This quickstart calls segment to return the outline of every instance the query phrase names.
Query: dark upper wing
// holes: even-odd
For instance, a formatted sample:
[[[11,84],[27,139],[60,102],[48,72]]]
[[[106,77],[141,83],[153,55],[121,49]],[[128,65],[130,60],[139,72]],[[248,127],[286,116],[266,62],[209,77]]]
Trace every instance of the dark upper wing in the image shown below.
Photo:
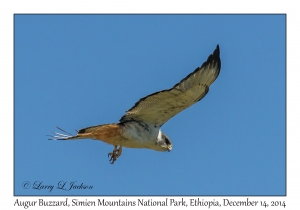
[[[207,61],[203,63],[201,67],[196,68],[194,72],[191,73],[170,89],[156,92],[145,97],[140,99],[132,108],[128,110],[124,116],[120,120],[120,122],[131,120],[143,121],[149,123],[159,126],[163,124],[175,115],[185,109],[202,99],[209,91],[209,87],[215,80],[218,76],[220,71],[221,65],[219,45],[218,44],[213,53],[208,57]]]

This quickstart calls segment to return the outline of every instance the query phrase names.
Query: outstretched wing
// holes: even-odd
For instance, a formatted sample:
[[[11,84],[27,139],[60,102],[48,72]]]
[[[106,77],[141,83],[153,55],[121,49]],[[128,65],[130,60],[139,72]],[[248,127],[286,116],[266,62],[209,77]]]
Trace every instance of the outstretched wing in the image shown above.
[[[143,121],[158,126],[162,125],[171,118],[178,113],[194,104],[200,100],[207,94],[209,90],[209,86],[213,83],[218,76],[220,71],[221,65],[219,45],[218,44],[213,53],[208,57],[207,61],[202,64],[202,66],[197,68],[191,73],[170,89],[156,92],[145,97],[140,99],[132,108],[128,110],[124,116],[120,120],[120,122],[128,121],[130,120]]]

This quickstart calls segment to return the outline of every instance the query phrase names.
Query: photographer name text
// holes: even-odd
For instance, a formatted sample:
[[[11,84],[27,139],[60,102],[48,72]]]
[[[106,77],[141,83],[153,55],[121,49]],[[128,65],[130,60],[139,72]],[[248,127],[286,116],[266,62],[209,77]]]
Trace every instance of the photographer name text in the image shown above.
[[[51,192],[55,189],[67,191],[76,190],[89,190],[93,189],[93,186],[91,185],[86,184],[82,182],[72,181],[71,182],[67,181],[60,181],[56,184],[55,185],[51,184],[46,184],[42,181],[36,181],[32,182],[26,181],[22,184],[23,189],[31,189],[43,191]]]

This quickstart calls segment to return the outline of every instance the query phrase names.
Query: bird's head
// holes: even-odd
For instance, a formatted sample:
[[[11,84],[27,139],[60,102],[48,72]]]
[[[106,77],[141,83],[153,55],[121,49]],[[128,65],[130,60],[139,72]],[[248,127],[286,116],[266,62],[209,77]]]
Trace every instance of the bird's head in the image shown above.
[[[159,131],[159,134],[157,138],[157,146],[158,146],[160,147],[156,150],[163,151],[171,151],[172,149],[172,143],[169,137],[164,134],[163,132]]]

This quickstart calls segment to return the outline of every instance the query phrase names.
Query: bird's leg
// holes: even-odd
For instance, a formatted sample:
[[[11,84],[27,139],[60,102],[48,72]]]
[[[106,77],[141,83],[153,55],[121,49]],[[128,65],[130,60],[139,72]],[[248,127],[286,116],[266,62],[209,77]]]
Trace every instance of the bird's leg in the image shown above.
[[[109,160],[112,165],[121,154],[122,152],[122,146],[119,146],[119,149],[117,144],[116,146],[115,144],[114,149],[110,154],[109,152],[108,156],[110,157],[110,160]]]

